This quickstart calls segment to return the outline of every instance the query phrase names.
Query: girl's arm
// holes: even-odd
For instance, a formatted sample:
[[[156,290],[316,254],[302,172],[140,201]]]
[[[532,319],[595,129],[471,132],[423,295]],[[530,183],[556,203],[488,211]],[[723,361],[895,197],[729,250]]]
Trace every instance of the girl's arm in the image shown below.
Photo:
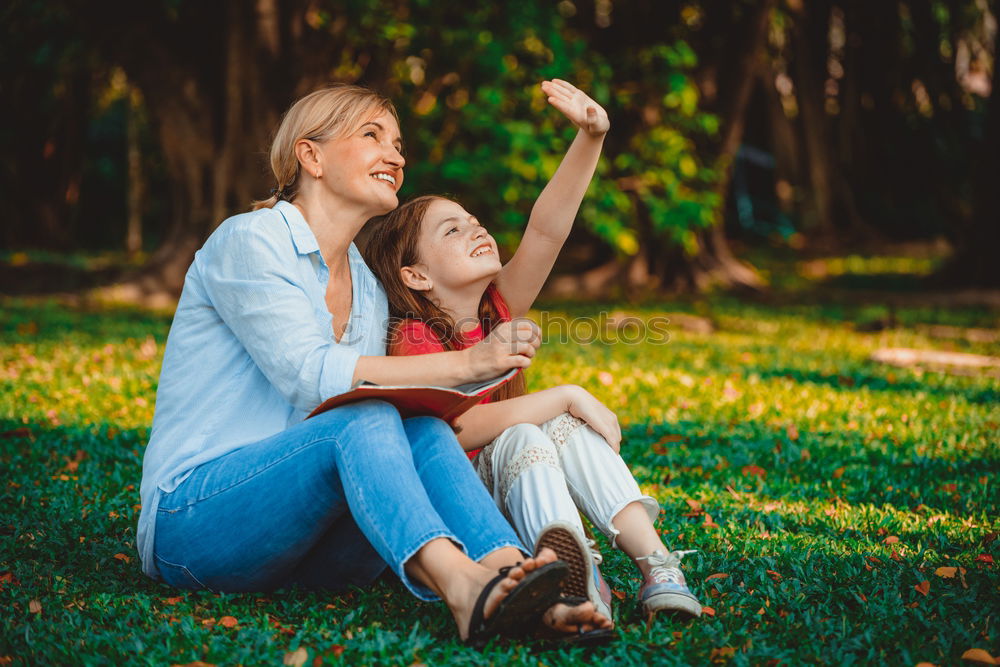
[[[520,317],[527,313],[542,287],[569,232],[597,164],[605,136],[610,126],[607,114],[603,108],[581,91],[565,81],[556,79],[541,84],[549,102],[579,128],[579,132],[552,178],[543,190],[532,209],[522,241],[512,259],[503,267],[496,280],[497,287],[510,308],[512,317]]]
[[[565,412],[569,413],[583,420],[605,439],[616,453],[620,450],[621,432],[616,415],[583,388],[575,385],[564,385],[507,400],[475,406],[456,420],[456,426],[460,428],[458,439],[465,450],[473,450],[486,445],[508,428],[516,424],[527,423],[539,425]]]

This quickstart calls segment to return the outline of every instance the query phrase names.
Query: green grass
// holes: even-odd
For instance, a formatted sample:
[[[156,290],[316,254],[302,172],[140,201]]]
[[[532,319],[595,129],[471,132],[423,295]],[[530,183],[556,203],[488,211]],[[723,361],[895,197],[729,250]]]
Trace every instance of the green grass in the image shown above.
[[[143,577],[134,546],[141,459],[149,428],[169,316],[127,309],[86,310],[50,301],[0,299],[0,471],[0,664],[181,664],[197,660],[220,664],[280,664],[287,653],[304,647],[310,664],[429,663],[553,665],[602,660],[624,664],[742,664],[957,663],[965,650],[976,647],[1000,654],[1000,575],[988,559],[998,560],[1000,440],[1000,382],[991,377],[961,377],[881,366],[867,360],[881,346],[933,347],[996,354],[988,345],[926,339],[914,325],[932,323],[998,327],[997,314],[981,309],[900,309],[900,329],[856,334],[852,322],[879,315],[879,307],[851,304],[767,306],[719,298],[696,307],[681,303],[636,306],[553,304],[552,312],[570,317],[623,308],[641,320],[682,311],[707,313],[719,328],[714,334],[694,334],[672,325],[667,345],[547,345],[529,375],[533,389],[568,382],[585,386],[619,413],[626,434],[622,452],[640,482],[664,507],[659,526],[670,547],[699,549],[683,563],[693,590],[716,614],[687,624],[663,616],[648,626],[633,603],[639,580],[622,555],[604,545],[607,578],[626,599],[615,606],[621,641],[596,650],[548,649],[527,643],[490,646],[483,654],[460,646],[444,605],[417,603],[388,575],[371,589],[336,597],[305,591],[228,595],[174,590]],[[934,571],[943,566],[964,567],[964,577],[943,578]],[[220,623],[226,615],[237,620],[234,628]],[[914,588],[929,581],[926,596]]]

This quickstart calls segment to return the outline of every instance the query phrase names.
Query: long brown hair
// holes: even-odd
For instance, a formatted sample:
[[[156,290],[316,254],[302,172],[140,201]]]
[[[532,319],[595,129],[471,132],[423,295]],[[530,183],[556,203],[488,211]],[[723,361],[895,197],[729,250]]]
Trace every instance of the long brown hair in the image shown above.
[[[409,200],[394,210],[369,222],[372,229],[363,251],[365,261],[383,285],[388,297],[391,324],[388,333],[390,344],[399,333],[404,319],[414,319],[424,322],[447,350],[460,349],[460,337],[456,329],[456,324],[450,316],[422,293],[405,286],[400,269],[420,262],[417,249],[422,222],[431,203],[437,200],[455,201],[447,197],[438,195],[425,195]],[[477,313],[485,338],[503,319],[492,298],[496,289],[492,283],[483,294]],[[510,381],[496,389],[491,396],[496,401],[526,394],[524,374],[520,373]]]

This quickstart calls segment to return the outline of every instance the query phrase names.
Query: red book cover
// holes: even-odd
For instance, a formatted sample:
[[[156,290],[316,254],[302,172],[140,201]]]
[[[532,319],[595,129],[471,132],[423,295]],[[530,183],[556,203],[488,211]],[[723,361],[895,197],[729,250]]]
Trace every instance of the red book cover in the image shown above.
[[[349,391],[326,400],[309,414],[308,418],[339,406],[359,401],[373,399],[385,401],[395,406],[403,418],[418,416],[436,416],[450,423],[479,402],[493,390],[513,378],[521,369],[512,369],[503,375],[485,382],[467,384],[452,388],[428,386],[389,386],[379,385],[362,380],[356,383]]]

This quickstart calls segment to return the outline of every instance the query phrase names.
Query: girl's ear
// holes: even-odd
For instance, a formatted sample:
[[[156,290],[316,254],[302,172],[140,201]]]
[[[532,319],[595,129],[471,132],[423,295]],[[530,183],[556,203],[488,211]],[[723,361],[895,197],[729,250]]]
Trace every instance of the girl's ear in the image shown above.
[[[400,269],[400,274],[404,285],[410,289],[417,291],[430,291],[433,287],[433,283],[429,277],[417,268],[412,266],[405,266]]]

